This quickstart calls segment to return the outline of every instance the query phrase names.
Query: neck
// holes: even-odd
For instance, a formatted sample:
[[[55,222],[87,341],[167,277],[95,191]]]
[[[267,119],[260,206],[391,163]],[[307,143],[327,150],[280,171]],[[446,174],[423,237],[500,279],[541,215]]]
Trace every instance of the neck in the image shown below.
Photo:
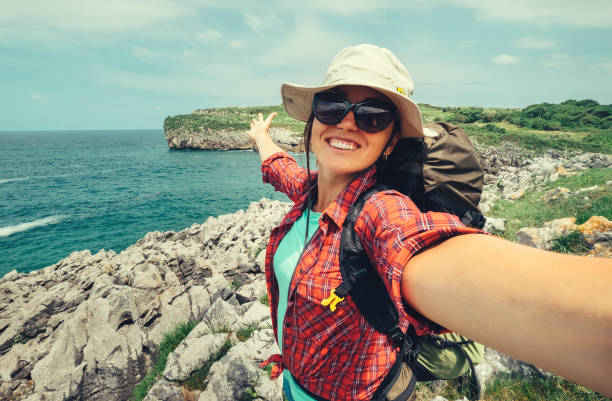
[[[338,196],[347,185],[360,173],[356,173],[347,175],[338,175],[326,174],[324,170],[320,168],[317,178],[317,200],[312,210],[319,213],[324,211]]]

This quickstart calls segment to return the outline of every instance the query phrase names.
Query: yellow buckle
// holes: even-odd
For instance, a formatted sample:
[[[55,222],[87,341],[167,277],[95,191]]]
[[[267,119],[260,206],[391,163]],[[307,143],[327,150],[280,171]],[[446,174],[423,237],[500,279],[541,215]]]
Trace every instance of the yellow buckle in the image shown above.
[[[325,299],[320,303],[324,306],[328,306],[329,305],[331,311],[334,312],[336,309],[336,305],[340,302],[344,300],[344,297],[340,297],[335,294],[335,290],[333,289],[332,288],[330,296],[326,299]]]

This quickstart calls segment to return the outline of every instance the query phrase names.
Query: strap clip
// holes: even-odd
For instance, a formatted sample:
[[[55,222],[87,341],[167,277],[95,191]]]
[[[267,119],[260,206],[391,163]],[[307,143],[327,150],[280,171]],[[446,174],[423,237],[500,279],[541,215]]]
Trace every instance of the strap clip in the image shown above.
[[[332,289],[329,297],[321,301],[321,305],[326,306],[330,305],[329,306],[330,309],[333,313],[336,309],[336,307],[338,303],[344,300],[344,297],[340,297],[336,294],[334,289]]]

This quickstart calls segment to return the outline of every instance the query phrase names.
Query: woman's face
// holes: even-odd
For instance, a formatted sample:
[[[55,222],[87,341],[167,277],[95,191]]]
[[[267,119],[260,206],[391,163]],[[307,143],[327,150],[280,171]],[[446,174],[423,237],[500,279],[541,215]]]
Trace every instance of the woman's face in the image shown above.
[[[393,132],[394,126],[393,122],[381,132],[369,133],[362,130],[356,125],[353,111],[350,111],[341,122],[335,125],[327,125],[322,123],[315,118],[312,125],[311,148],[316,156],[320,173],[344,176],[351,178],[372,165],[379,157]],[[341,86],[334,89],[349,101],[355,103],[371,98],[389,101],[384,95],[370,88],[361,86]],[[389,152],[398,138],[397,137],[391,142]]]

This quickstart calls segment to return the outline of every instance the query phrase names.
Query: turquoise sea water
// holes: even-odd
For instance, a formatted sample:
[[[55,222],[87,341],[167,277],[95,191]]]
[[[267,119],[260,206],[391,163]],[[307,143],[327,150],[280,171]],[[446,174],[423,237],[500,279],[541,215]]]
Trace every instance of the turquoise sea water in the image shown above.
[[[264,197],[286,200],[283,194],[275,192],[269,184],[262,184],[259,155],[251,151],[170,151],[161,130],[130,131],[0,132],[0,276],[13,269],[26,272],[53,264],[77,250],[89,249],[94,253],[101,249],[121,251],[150,231],[180,230],[196,223],[203,223],[208,217],[232,212],[248,207],[249,203]]]

